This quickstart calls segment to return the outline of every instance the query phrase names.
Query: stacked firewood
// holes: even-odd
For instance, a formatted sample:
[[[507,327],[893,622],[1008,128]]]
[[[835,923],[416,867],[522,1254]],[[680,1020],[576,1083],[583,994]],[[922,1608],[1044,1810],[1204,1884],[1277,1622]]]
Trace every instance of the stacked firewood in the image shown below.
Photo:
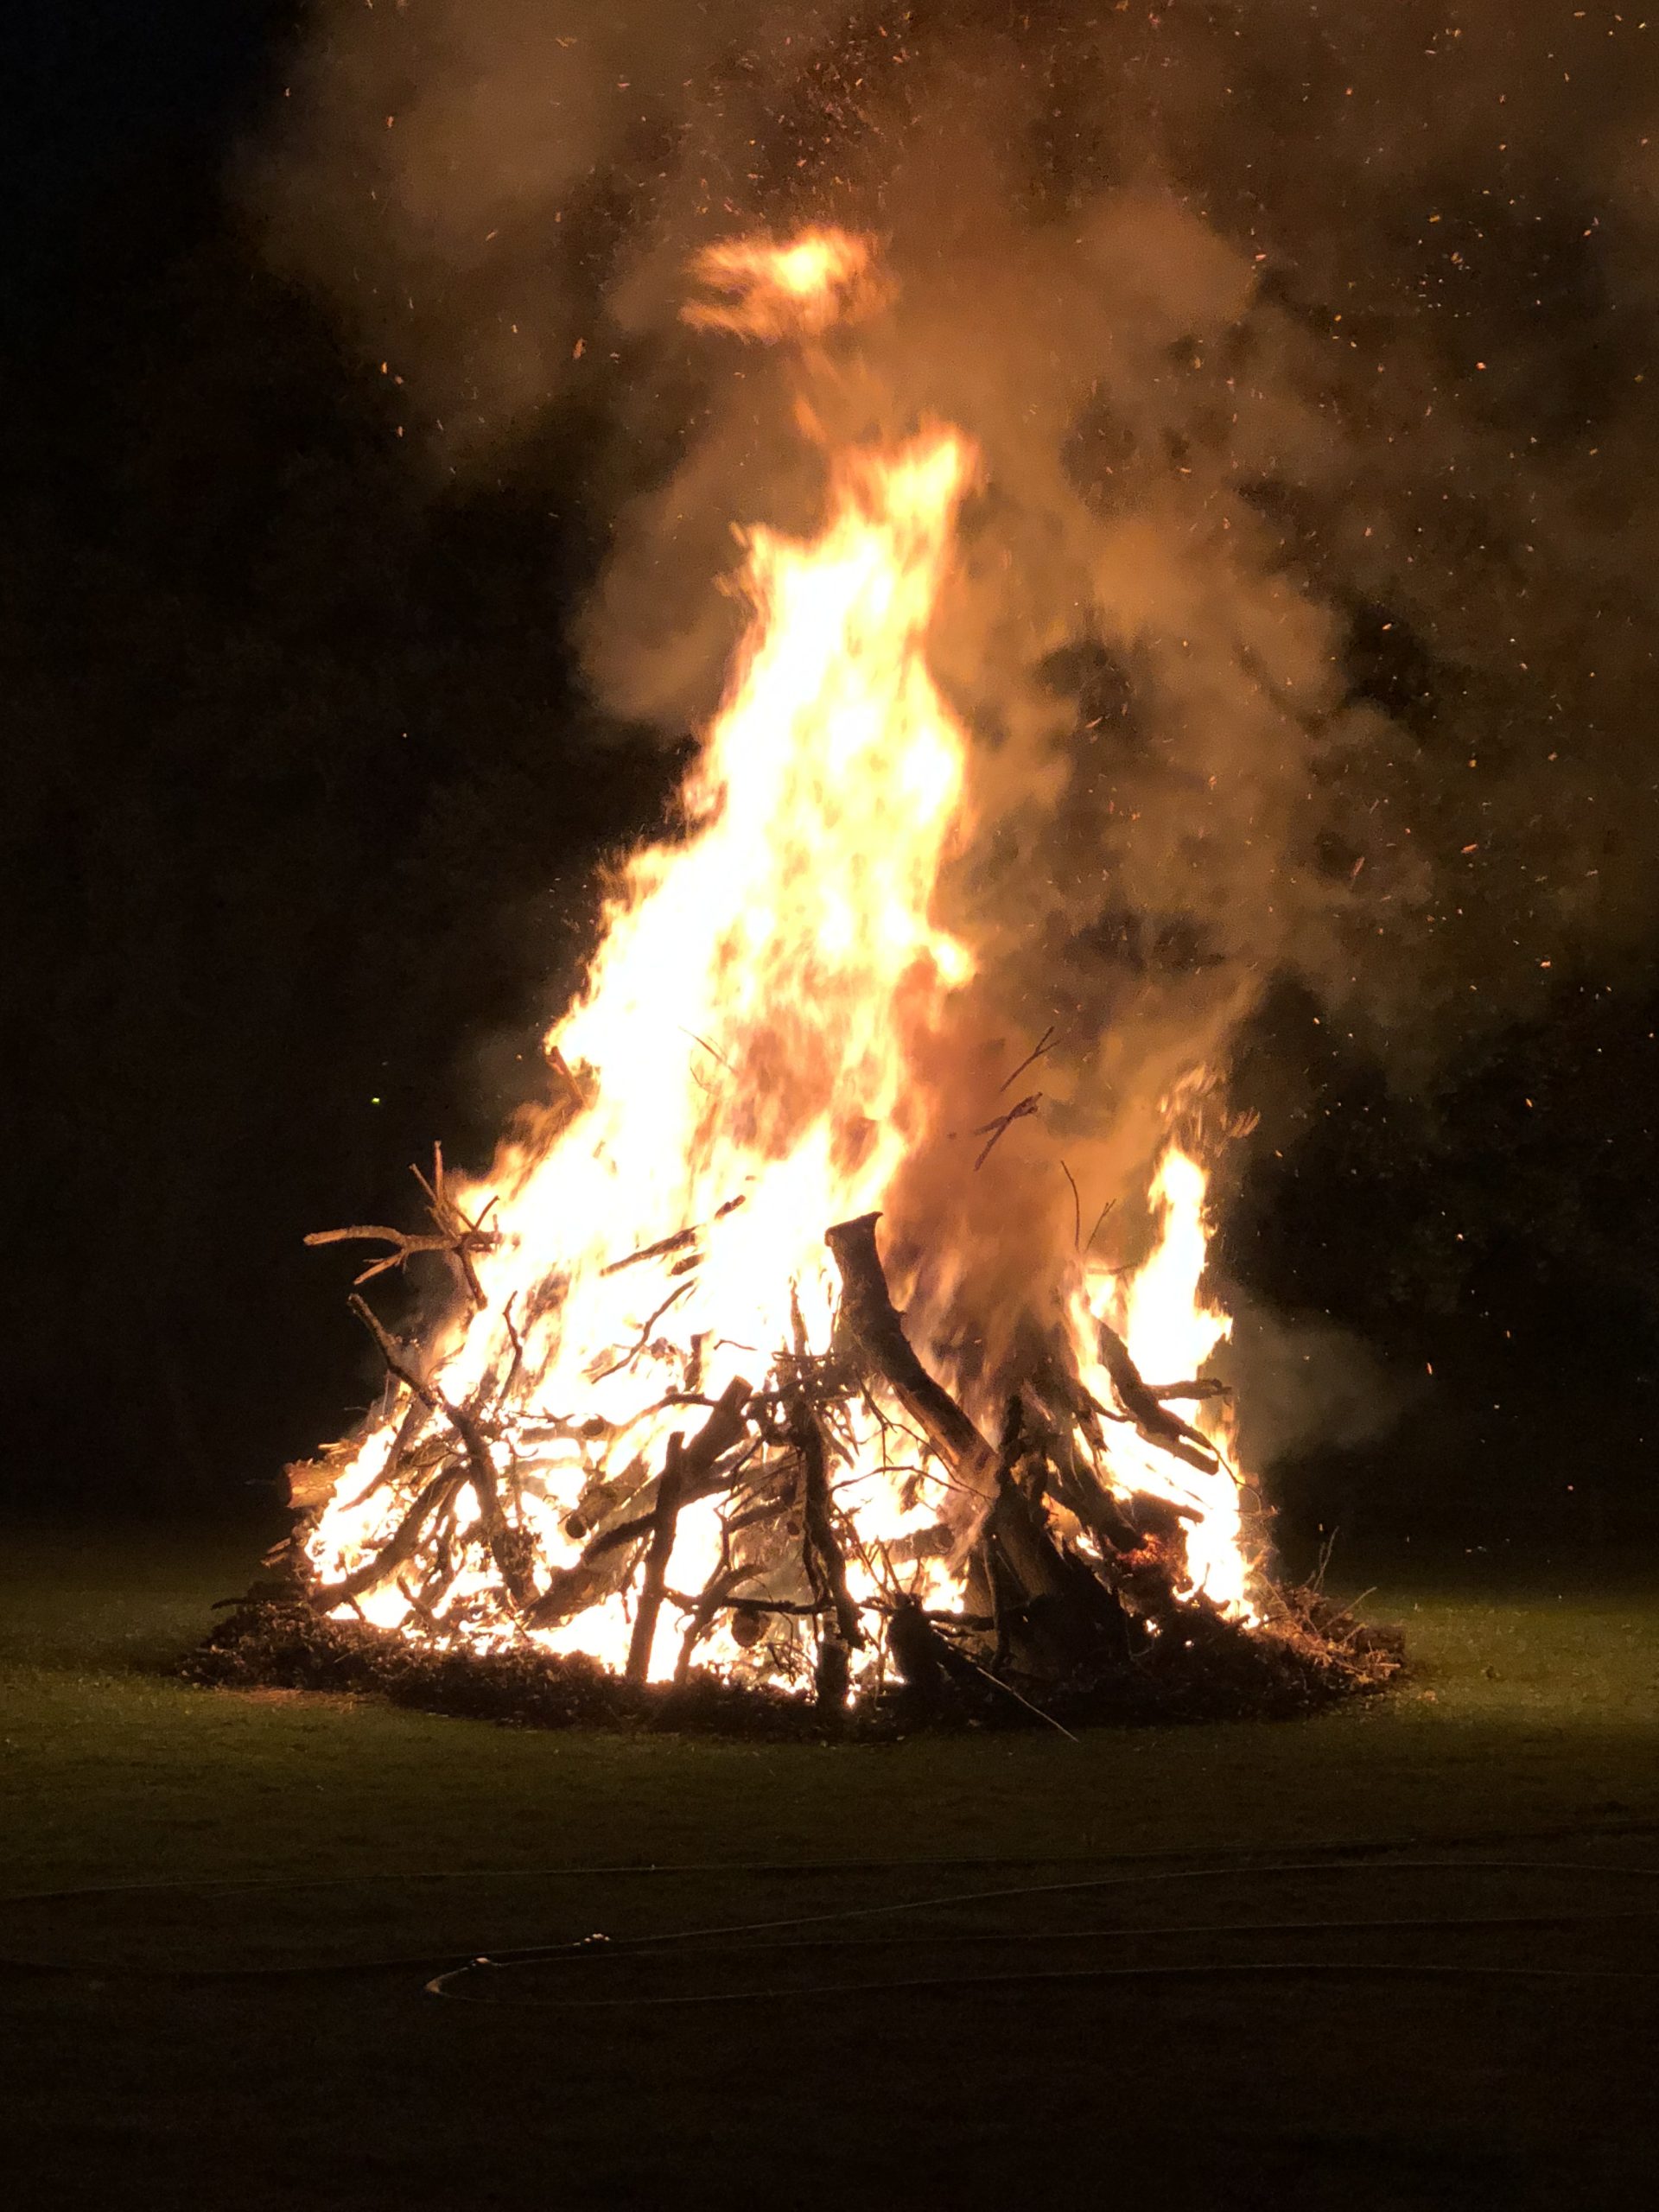
[[[596,1446],[586,1479],[562,1516],[575,1556],[551,1571],[540,1564],[520,1506],[520,1451],[537,1440],[510,1402],[524,1349],[508,1316],[506,1362],[467,1404],[451,1402],[354,1294],[352,1302],[384,1357],[401,1419],[378,1488],[397,1503],[371,1553],[331,1581],[309,1573],[305,1539],[354,1447],[346,1445],[289,1471],[290,1499],[301,1515],[285,1558],[318,1613],[348,1617],[371,1592],[396,1585],[416,1635],[454,1644],[484,1624],[526,1642],[626,1592],[632,1612],[626,1680],[640,1687],[667,1671],[654,1661],[667,1609],[678,1618],[673,1682],[685,1686],[716,1629],[748,1675],[839,1713],[853,1694],[900,1693],[912,1708],[942,1716],[1002,1699],[1046,1716],[1130,1674],[1259,1672],[1262,1658],[1360,1688],[1386,1678],[1395,1662],[1378,1641],[1313,1600],[1265,1592],[1255,1619],[1242,1625],[1192,1587],[1185,1540],[1192,1510],[1111,1481],[1110,1425],[1130,1427],[1143,1444],[1210,1475],[1222,1466],[1217,1447],[1171,1408],[1218,1391],[1209,1380],[1150,1386],[1110,1326],[1100,1324],[1100,1352],[1115,1402],[1102,1404],[1053,1345],[1034,1348],[1006,1397],[994,1443],[918,1357],[890,1297],[871,1214],[830,1228],[826,1240],[842,1282],[838,1321],[828,1351],[812,1353],[802,1327],[760,1386],[737,1377],[715,1399],[687,1385],[647,1409],[686,1413],[656,1468],[623,1456],[603,1421],[558,1424]],[[885,1465],[938,1485],[946,1503],[934,1528],[872,1544],[838,1495],[837,1474],[851,1462],[854,1409],[880,1423]],[[441,1160],[425,1187],[434,1231],[417,1238],[367,1225],[315,1238],[369,1237],[389,1246],[362,1281],[419,1252],[442,1255],[467,1294],[483,1303],[473,1256],[492,1246],[487,1221],[468,1217],[445,1191]],[[719,1557],[700,1589],[678,1591],[668,1582],[680,1515],[703,1501],[717,1501]],[[959,1598],[948,1608],[923,1603],[916,1567],[941,1560]],[[620,1264],[649,1260],[683,1268],[698,1233],[689,1230]],[[487,1597],[451,1601],[467,1558],[493,1564]]]

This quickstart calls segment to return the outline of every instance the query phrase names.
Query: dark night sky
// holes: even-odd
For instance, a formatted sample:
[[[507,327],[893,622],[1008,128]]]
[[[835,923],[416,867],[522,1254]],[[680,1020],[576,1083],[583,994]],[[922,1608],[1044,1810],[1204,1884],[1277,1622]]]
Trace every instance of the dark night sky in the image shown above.
[[[65,10],[47,0],[23,0],[7,13],[3,40],[7,122],[0,152],[10,258],[49,296],[62,292],[65,256],[84,223],[158,159],[196,157],[211,165],[228,137],[257,105],[292,7],[257,0],[216,7],[205,0],[159,0],[143,7],[130,0],[87,0],[84,6]]]
[[[658,745],[595,723],[548,612],[575,605],[596,557],[574,414],[544,424],[508,474],[429,499],[392,438],[385,390],[350,354],[321,306],[272,277],[217,179],[278,69],[291,8],[181,0],[65,8],[29,0],[4,30],[8,348],[0,435],[0,633],[7,700],[5,1038],[17,1112],[9,1151],[7,1495],[38,1502],[196,1510],[246,1502],[365,1393],[369,1370],[338,1302],[347,1269],[301,1249],[303,1230],[341,1219],[397,1217],[407,1166],[437,1138],[477,1161],[518,1094],[526,1052],[580,956],[594,856],[658,817],[673,766]],[[1257,1296],[1352,1327],[1414,1392],[1390,1439],[1289,1470],[1287,1490],[1303,1519],[1424,1520],[1463,1533],[1530,1517],[1558,1535],[1643,1513],[1654,1472],[1659,1233],[1651,1115],[1659,963],[1635,959],[1446,1067],[1432,1093],[1402,1098],[1287,990],[1258,1022],[1237,1079],[1289,1101],[1254,1160],[1224,1239],[1229,1266]]]

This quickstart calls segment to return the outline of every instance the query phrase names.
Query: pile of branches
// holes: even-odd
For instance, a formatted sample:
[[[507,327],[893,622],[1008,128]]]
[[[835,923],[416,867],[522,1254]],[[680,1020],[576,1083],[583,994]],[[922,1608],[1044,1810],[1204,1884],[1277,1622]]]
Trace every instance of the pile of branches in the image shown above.
[[[671,1402],[702,1419],[672,1436],[654,1473],[637,1457],[617,1472],[617,1433],[597,1421],[559,1426],[594,1445],[586,1482],[563,1525],[582,1548],[571,1563],[541,1573],[524,1516],[521,1451],[542,1435],[510,1402],[524,1349],[508,1316],[505,1363],[464,1405],[449,1401],[355,1295],[352,1303],[378,1344],[403,1412],[380,1487],[401,1502],[374,1551],[331,1583],[311,1573],[304,1539],[340,1469],[330,1457],[289,1471],[301,1522],[274,1563],[280,1579],[240,1604],[192,1663],[200,1681],[382,1692],[409,1703],[531,1720],[717,1726],[757,1734],[901,1732],[920,1725],[1059,1726],[1086,1720],[1292,1713],[1387,1684],[1402,1664],[1397,1637],[1363,1627],[1306,1592],[1269,1592],[1265,1619],[1244,1626],[1190,1587],[1184,1507],[1110,1484],[1109,1423],[1207,1474],[1221,1465],[1215,1446],[1171,1408],[1217,1390],[1205,1381],[1149,1387],[1117,1334],[1099,1325],[1114,1404],[1102,1405],[1050,1346],[1033,1349],[992,1444],[918,1357],[892,1304],[870,1214],[826,1232],[842,1287],[838,1324],[828,1354],[810,1353],[803,1329],[759,1389],[741,1377],[710,1400],[690,1369]],[[936,1528],[873,1548],[836,1490],[855,1405],[879,1421],[888,1469],[943,1486],[946,1507]],[[425,1188],[435,1229],[418,1239],[372,1226],[339,1232],[387,1243],[360,1282],[419,1251],[442,1253],[467,1295],[484,1303],[472,1258],[493,1241],[446,1193],[441,1160]],[[632,1642],[621,1677],[590,1660],[548,1655],[534,1638],[622,1591],[631,1595]],[[718,1504],[720,1557],[702,1589],[671,1590],[667,1578],[680,1513],[709,1498]],[[944,1558],[963,1595],[956,1610],[928,1607],[914,1593],[919,1561]],[[697,1263],[699,1231],[685,1231],[614,1264],[654,1262],[675,1278]],[[358,1601],[395,1583],[412,1616],[404,1630],[373,1628]],[[741,1681],[699,1663],[699,1649],[718,1624],[746,1657]],[[671,1682],[650,1682],[665,1606],[681,1623]],[[452,1599],[467,1563],[489,1567],[483,1593]],[[848,1574],[850,1558],[861,1562],[880,1594],[855,1598]]]

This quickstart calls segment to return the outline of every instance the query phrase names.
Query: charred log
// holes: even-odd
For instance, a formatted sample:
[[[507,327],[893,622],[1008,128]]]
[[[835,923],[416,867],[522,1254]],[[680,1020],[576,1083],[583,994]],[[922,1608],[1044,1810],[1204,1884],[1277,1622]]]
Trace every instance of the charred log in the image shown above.
[[[873,1213],[831,1227],[825,1236],[842,1281],[841,1323],[871,1369],[886,1382],[902,1407],[922,1429],[948,1469],[971,1488],[986,1493],[994,1481],[997,1456],[944,1386],[930,1374],[910,1344],[892,1301],[876,1244],[875,1226],[880,1216]]]
[[[987,1552],[990,1580],[999,1601],[999,1620],[1011,1658],[1021,1672],[1062,1677],[1121,1657],[1125,1645],[1123,1608],[1113,1592],[1081,1557],[1058,1542],[1040,1507],[1011,1474],[1005,1473],[979,1539]]]
[[[806,1571],[813,1588],[832,1607],[838,1637],[846,1651],[861,1647],[865,1640],[857,1606],[848,1587],[845,1559],[832,1522],[827,1451],[822,1427],[812,1409],[804,1404],[798,1408],[794,1433],[803,1465],[804,1527]]]
[[[973,1681],[976,1671],[950,1644],[913,1597],[903,1595],[893,1603],[887,1618],[887,1648],[900,1680],[923,1707],[933,1715],[942,1713],[952,1700],[952,1692]]]
[[[684,1484],[681,1437],[677,1433],[669,1439],[666,1464],[661,1478],[645,1562],[644,1580],[629,1649],[626,1676],[630,1682],[642,1683],[648,1680],[652,1647],[663,1598],[668,1562],[672,1550]]]
[[[1219,1463],[1216,1449],[1201,1433],[1167,1411],[1158,1395],[1145,1383],[1123,1338],[1104,1320],[1096,1319],[1096,1327],[1102,1358],[1122,1409],[1144,1439],[1204,1472],[1214,1472]],[[1183,1386],[1179,1395],[1188,1395],[1191,1386]]]

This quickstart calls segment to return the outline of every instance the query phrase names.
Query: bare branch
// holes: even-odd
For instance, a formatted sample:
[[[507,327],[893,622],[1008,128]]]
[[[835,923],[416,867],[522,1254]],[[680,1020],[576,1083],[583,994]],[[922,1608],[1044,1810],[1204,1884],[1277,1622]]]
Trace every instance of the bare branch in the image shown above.
[[[1043,1096],[1041,1091],[1027,1095],[1006,1113],[977,1128],[972,1134],[987,1135],[988,1139],[974,1164],[976,1172],[981,1167],[1001,1137],[1014,1122],[1036,1114]]]
[[[1081,1251],[1081,1214],[1080,1198],[1077,1186],[1065,1161],[1062,1159],[1059,1163],[1071,1192],[1074,1208],[1074,1249]]]
[[[353,1294],[348,1300],[349,1308],[358,1316],[374,1339],[388,1370],[430,1409],[438,1410],[442,1402],[439,1395],[409,1363],[400,1345],[393,1339],[364,1300]]]
[[[601,1275],[608,1277],[638,1264],[683,1249],[694,1244],[704,1233],[708,1224],[692,1224],[608,1264],[600,1271]],[[717,1209],[713,1219],[722,1219],[746,1202],[740,1194]]]
[[[998,1095],[1008,1089],[1025,1071],[1050,1051],[1057,1040],[1057,1032],[1052,1023],[1045,1031],[1036,1047],[1017,1065],[998,1087]]]
[[[656,1324],[668,1310],[691,1289],[690,1283],[683,1283],[662,1301],[645,1323],[634,1344],[608,1365],[599,1370],[587,1371],[587,1381],[595,1384],[631,1364],[647,1346]]]

